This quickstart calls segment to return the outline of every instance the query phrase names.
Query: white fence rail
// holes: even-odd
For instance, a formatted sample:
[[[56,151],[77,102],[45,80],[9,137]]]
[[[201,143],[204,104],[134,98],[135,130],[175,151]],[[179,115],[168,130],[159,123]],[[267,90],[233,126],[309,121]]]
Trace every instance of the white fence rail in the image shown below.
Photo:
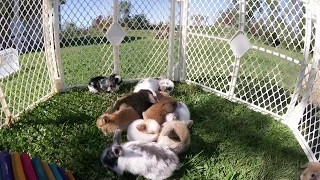
[[[125,80],[133,80],[151,76],[155,77],[165,74],[176,81],[185,81],[200,85],[206,89],[231,100],[248,104],[252,108],[271,115],[285,123],[291,128],[310,160],[319,161],[320,146],[319,139],[320,83],[318,70],[320,30],[319,14],[319,5],[318,1],[278,0],[273,1],[235,0],[214,1],[198,0],[143,1],[135,0],[81,0],[46,0],[31,3],[25,0],[5,1],[0,2],[0,16],[1,20],[0,39],[2,51],[12,48],[17,51],[9,60],[19,70],[4,69],[10,65],[0,64],[0,75],[1,125],[8,116],[15,116],[57,92],[77,86],[85,86],[92,76],[103,75],[119,72]],[[250,48],[243,56],[235,57],[229,41],[239,32],[243,33],[251,44]],[[117,23],[126,34],[119,46],[113,46],[106,35]]]

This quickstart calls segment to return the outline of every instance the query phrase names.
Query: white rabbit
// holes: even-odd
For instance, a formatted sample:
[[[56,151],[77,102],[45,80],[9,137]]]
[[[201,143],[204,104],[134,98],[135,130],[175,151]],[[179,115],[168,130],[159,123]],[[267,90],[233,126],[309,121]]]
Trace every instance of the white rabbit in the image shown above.
[[[141,90],[141,89],[153,91],[158,91],[159,89],[159,80],[158,80],[154,78],[147,78],[140,80],[136,86],[135,87],[133,92],[137,92]]]
[[[179,103],[178,101],[177,107],[173,113],[170,113],[166,115],[166,122],[169,122],[174,120],[178,120],[182,121],[186,120],[190,120],[190,112],[186,104],[180,101]]]
[[[119,130],[114,134],[113,141],[113,145],[105,149],[101,157],[101,161],[104,166],[105,167],[115,172],[119,175],[123,175],[124,172],[128,172],[135,175],[141,175],[148,179],[155,180],[161,180],[166,179],[172,175],[175,170],[179,168],[180,165],[178,156],[167,147],[153,142],[132,141],[121,144],[120,139],[121,135],[121,131]]]
[[[160,130],[160,125],[154,120],[151,119],[147,120],[140,119],[136,120],[130,124],[127,130],[127,137],[128,141],[136,141],[138,140],[146,142],[152,142],[157,140]]]
[[[152,91],[161,91],[165,92],[169,94],[173,91],[174,87],[174,83],[169,79],[165,76],[161,76],[160,78],[146,78],[139,81],[135,87],[133,92],[137,92],[142,89],[144,89]]]

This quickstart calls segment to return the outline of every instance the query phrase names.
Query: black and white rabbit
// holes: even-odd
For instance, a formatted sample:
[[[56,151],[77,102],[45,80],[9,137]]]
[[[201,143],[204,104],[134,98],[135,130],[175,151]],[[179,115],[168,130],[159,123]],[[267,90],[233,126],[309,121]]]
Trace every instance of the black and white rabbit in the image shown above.
[[[122,80],[119,74],[113,74],[108,77],[104,76],[97,76],[91,79],[90,80],[88,84],[88,88],[90,92],[96,93],[101,92],[114,92],[119,90],[119,88],[123,81]]]
[[[161,76],[160,78],[146,78],[139,81],[135,87],[133,92],[137,92],[142,89],[153,91],[161,91],[165,92],[169,94],[173,91],[174,87],[174,83],[169,79],[165,76]]]
[[[131,141],[121,144],[120,140],[121,136],[121,131],[117,130],[113,138],[113,144],[109,147],[104,150],[101,159],[103,166],[115,172],[119,175],[123,175],[124,172],[128,172],[135,175],[141,175],[148,179],[155,180],[161,180],[166,179],[172,175],[174,171],[178,169],[180,165],[178,156],[168,148],[166,146],[162,146],[154,142]]]

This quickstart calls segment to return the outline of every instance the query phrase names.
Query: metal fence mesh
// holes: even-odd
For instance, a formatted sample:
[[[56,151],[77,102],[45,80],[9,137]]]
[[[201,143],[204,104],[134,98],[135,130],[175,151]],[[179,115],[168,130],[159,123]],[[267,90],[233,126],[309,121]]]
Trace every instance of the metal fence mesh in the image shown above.
[[[42,20],[43,16],[42,9],[42,1],[15,1],[17,2],[5,0],[0,2],[0,18],[1,22],[0,31],[0,60],[0,83],[4,95],[1,108],[1,119],[0,124],[3,124],[5,120],[4,112],[9,110],[11,115],[15,116],[34,105],[40,100],[50,95],[52,92],[43,43],[43,31]],[[4,101],[8,106],[7,110],[3,105]]]

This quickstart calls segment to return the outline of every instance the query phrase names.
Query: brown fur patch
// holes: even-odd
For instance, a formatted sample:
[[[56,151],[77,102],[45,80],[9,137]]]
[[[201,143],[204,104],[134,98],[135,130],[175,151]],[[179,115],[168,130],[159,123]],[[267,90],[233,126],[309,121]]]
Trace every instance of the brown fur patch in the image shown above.
[[[173,97],[169,96],[163,96],[158,102],[154,104],[145,111],[145,115],[144,119],[153,119],[157,121],[160,125],[164,123],[165,121],[165,116],[168,114],[173,112],[177,107],[177,102]]]
[[[105,134],[110,134],[114,133],[117,129],[120,129],[122,131],[126,130],[130,124],[131,123],[135,120],[139,119],[140,117],[132,107],[127,107],[125,108],[121,108],[121,109],[110,114],[111,113],[105,113],[98,117],[96,124],[100,131],[101,131]]]
[[[304,169],[301,174],[300,179],[301,180],[320,180],[320,163],[318,162],[310,162],[305,164],[301,167]]]

